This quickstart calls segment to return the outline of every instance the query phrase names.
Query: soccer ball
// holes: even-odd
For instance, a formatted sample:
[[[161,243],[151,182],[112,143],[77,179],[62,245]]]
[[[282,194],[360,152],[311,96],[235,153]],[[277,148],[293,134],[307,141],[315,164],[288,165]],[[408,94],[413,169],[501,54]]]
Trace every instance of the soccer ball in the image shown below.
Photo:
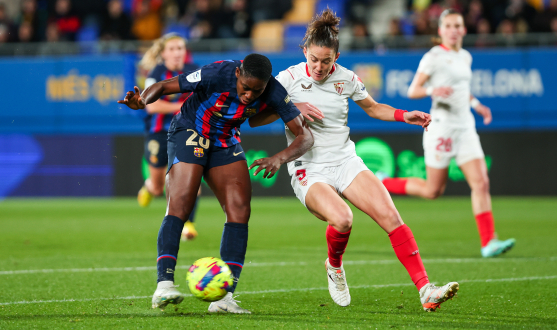
[[[224,297],[227,293],[227,288],[233,285],[233,276],[231,271],[227,264],[220,259],[211,257],[206,257],[195,261],[188,271],[186,278],[187,284],[192,294],[199,299],[207,301],[217,301]]]

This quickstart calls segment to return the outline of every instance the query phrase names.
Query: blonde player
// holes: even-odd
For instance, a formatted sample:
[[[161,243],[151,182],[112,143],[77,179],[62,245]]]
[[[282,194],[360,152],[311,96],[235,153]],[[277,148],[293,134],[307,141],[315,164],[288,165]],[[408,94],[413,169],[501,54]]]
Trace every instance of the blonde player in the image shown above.
[[[354,144],[350,139],[347,125],[348,99],[353,99],[370,117],[388,121],[401,121],[426,128],[430,122],[430,115],[417,111],[408,112],[375,102],[368,94],[361,80],[351,71],[335,63],[339,57],[338,24],[340,19],[328,9],[312,21],[308,27],[303,50],[307,60],[280,73],[277,78],[288,92],[292,100],[305,116],[314,136],[314,145],[305,155],[287,164],[292,179],[291,183],[297,197],[313,215],[329,224],[326,231],[328,258],[325,263],[331,297],[340,307],[349,305],[351,299],[342,262],[342,258],[351,232],[353,215],[343,197],[371,217],[388,234],[397,257],[404,266],[419,291],[421,302],[424,310],[433,311],[442,303],[454,295],[458,289],[458,283],[452,282],[440,287],[430,284],[420,256],[417,244],[409,227],[404,224],[387,190],[356,154]],[[250,118],[250,126],[258,126],[279,118],[270,110]],[[294,136],[287,128],[286,134],[289,145],[293,141]]]
[[[475,127],[475,120],[470,110],[470,106],[484,118],[484,124],[488,125],[492,119],[490,109],[479,102],[470,92],[470,86],[472,75],[471,66],[472,58],[469,52],[462,48],[462,40],[466,32],[462,15],[453,9],[447,9],[441,15],[439,21],[439,33],[442,43],[425,54],[420,63],[415,77],[408,91],[408,97],[416,99],[432,96],[431,116],[433,120],[423,138],[427,179],[411,178],[386,178],[382,181],[390,193],[404,194],[434,199],[443,194],[447,180],[449,163],[453,157],[464,174],[471,189],[472,208],[475,216],[481,240],[481,256],[486,257],[494,257],[511,249],[515,243],[514,239],[501,241],[496,238],[489,188],[489,182],[484,154]]]
[[[182,105],[190,94],[164,96],[146,107],[145,128],[145,148],[144,157],[148,164],[149,174],[138,194],[138,202],[141,207],[147,207],[150,203],[154,196],[159,196],[163,194],[168,163],[167,146],[167,136],[171,121],[175,113],[179,112]],[[156,40],[143,57],[139,64],[142,68],[151,71],[145,82],[145,89],[157,82],[174,77],[184,72],[196,70],[200,67],[195,64],[184,63],[187,52],[185,39],[175,33],[169,33]],[[190,240],[195,238],[198,234],[195,228],[194,222],[199,196],[182,232],[182,240]],[[201,187],[198,192],[198,197],[201,192]]]

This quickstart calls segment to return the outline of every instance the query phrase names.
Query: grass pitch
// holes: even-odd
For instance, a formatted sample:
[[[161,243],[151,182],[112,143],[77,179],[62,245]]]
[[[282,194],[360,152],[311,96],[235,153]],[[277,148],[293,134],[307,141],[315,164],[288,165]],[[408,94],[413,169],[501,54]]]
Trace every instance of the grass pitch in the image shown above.
[[[146,209],[139,208],[134,199],[47,199],[7,200],[0,202],[0,329],[65,328],[77,329],[118,328],[128,329],[245,328],[359,329],[426,328],[557,328],[557,254],[555,240],[557,233],[557,198],[494,198],[494,210],[497,231],[501,238],[516,237],[516,247],[506,255],[493,259],[481,259],[479,248],[479,239],[468,198],[444,198],[432,202],[418,199],[398,198],[395,202],[404,220],[412,229],[417,240],[430,280],[439,284],[459,280],[460,290],[457,298],[444,304],[439,312],[426,313],[421,308],[417,292],[405,270],[396,258],[386,234],[370,219],[355,208],[353,230],[344,261],[352,297],[351,306],[343,308],[333,304],[326,288],[327,281],[323,263],[326,258],[325,224],[311,216],[295,198],[255,198],[253,202],[246,264],[237,290],[242,307],[250,309],[253,315],[215,315],[207,313],[208,304],[190,297],[176,308],[169,308],[164,312],[150,309],[151,296],[155,288],[156,235],[164,214],[164,201],[159,199]],[[219,255],[219,245],[224,217],[215,199],[208,198],[201,200],[197,225],[200,236],[194,241],[182,243],[175,281],[186,291],[185,270],[196,258]]]

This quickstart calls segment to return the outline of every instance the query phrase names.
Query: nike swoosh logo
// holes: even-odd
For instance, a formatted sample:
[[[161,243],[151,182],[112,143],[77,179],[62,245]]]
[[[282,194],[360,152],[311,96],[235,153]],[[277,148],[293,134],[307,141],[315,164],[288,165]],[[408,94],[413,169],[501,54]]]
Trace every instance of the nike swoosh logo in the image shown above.
[[[243,151],[238,153],[233,153],[233,156],[237,156],[242,153],[243,153]]]
[[[226,107],[230,107],[227,105],[222,104],[224,105],[222,105],[218,104],[214,105],[219,108]]]

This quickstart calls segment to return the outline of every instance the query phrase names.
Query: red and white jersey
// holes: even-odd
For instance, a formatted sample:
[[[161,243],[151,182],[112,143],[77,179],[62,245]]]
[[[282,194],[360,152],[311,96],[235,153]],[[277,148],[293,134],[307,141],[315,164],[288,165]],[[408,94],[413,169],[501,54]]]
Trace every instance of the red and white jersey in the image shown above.
[[[314,146],[296,161],[333,165],[342,161],[355,154],[355,147],[349,136],[349,127],[347,127],[348,109],[348,99],[350,98],[355,101],[363,100],[369,95],[362,82],[354,72],[339,65],[335,64],[327,77],[319,82],[311,78],[306,62],[303,62],[279,73],[276,78],[284,87],[288,93],[293,103],[309,102],[322,111],[325,117],[321,120],[310,121],[306,120],[313,134],[314,140]],[[286,127],[286,135],[289,146],[294,141],[295,136]],[[294,171],[294,162],[289,162],[288,166],[291,176]]]
[[[431,113],[433,121],[432,125],[440,124],[451,127],[475,127],[475,121],[470,109],[470,88],[472,76],[471,66],[472,58],[468,51],[461,49],[457,52],[442,45],[434,47],[424,55],[418,67],[417,72],[431,76],[425,86],[440,87],[451,87],[454,93],[447,98],[432,96],[432,102]]]

